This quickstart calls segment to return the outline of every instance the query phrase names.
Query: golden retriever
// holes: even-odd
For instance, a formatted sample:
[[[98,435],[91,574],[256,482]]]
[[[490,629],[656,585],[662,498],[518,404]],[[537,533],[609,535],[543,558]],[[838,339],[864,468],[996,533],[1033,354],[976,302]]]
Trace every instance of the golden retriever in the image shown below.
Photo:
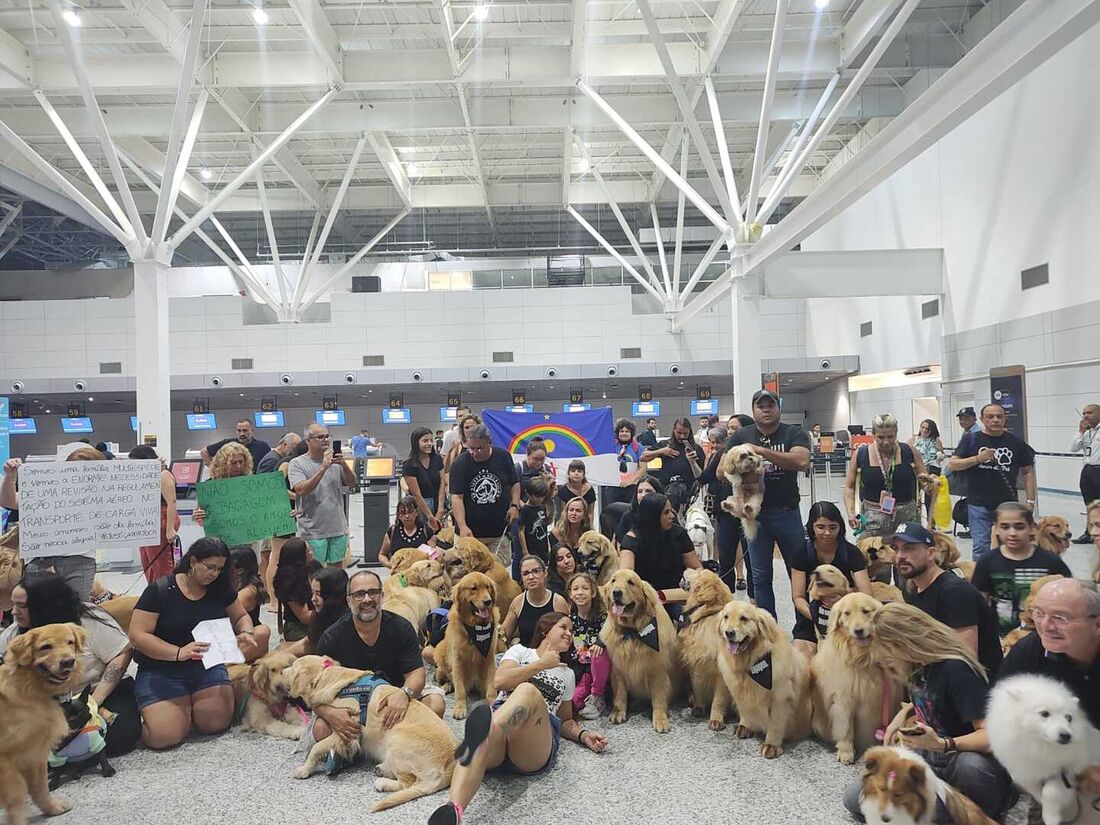
[[[357,742],[348,742],[334,732],[312,747],[305,762],[295,772],[295,778],[307,779],[332,750],[345,759],[352,760],[360,751],[378,763],[375,790],[391,794],[372,804],[370,810],[375,813],[449,787],[455,764],[454,757],[457,741],[447,725],[419,701],[411,700],[402,721],[387,730],[382,723],[380,708],[386,698],[401,692],[400,688],[381,683],[373,689],[367,708],[366,720]],[[339,696],[342,691],[370,672],[341,667],[328,657],[303,656],[286,671],[290,694],[307,702],[310,706],[331,705],[360,711],[358,698]]]
[[[795,651],[787,635],[781,631],[771,614],[748,603],[733,601],[723,607],[716,630],[720,645],[718,663],[720,672],[741,717],[735,731],[737,738],[747,738],[758,731],[765,734],[760,754],[769,759],[778,757],[783,751],[783,742],[797,740],[809,735],[811,719],[811,701],[808,664],[805,657]]]
[[[1040,589],[1050,581],[1063,578],[1060,574],[1049,574],[1032,581],[1029,587],[1029,592],[1022,604],[1019,612],[1020,626],[1012,630],[1001,639],[1002,652],[1005,656],[1017,642],[1031,633],[1035,630],[1034,620],[1031,615],[1030,609]]]
[[[807,590],[808,602],[819,601],[828,597],[842,597],[852,590],[846,575],[836,566],[829,564],[821,564],[816,567],[810,576]]]
[[[615,725],[627,721],[628,697],[645,698],[651,701],[653,729],[659,733],[670,732],[668,709],[680,680],[678,652],[679,644],[674,625],[653,587],[631,570],[619,569],[600,590],[609,611],[600,635],[612,663],[611,684],[613,699],[610,721]]]
[[[422,634],[428,614],[433,609],[440,607],[442,600],[438,592],[425,587],[411,585],[400,589],[384,597],[383,605],[385,610],[405,618],[419,634]]]
[[[975,563],[960,560],[961,556],[956,543],[950,535],[937,531],[933,531],[934,544],[932,552],[933,560],[943,569],[954,573],[968,580],[972,577]]]
[[[465,719],[469,693],[473,690],[488,699],[492,692],[496,667],[495,658],[499,643],[499,612],[495,606],[496,598],[495,585],[490,577],[477,571],[465,574],[453,588],[453,600],[444,637],[435,650],[436,680],[441,685],[449,682],[453,687],[455,695],[453,714],[455,719]]]
[[[390,570],[391,576],[396,576],[404,571],[417,561],[426,560],[431,558],[430,554],[417,548],[406,547],[395,552],[391,557]]]
[[[1035,532],[1035,541],[1038,546],[1060,556],[1069,548],[1073,537],[1068,521],[1060,516],[1044,516],[1038,520]]]
[[[814,688],[813,729],[818,738],[836,743],[837,760],[843,764],[852,764],[857,754],[875,745],[875,731],[886,726],[896,713],[901,687],[887,683],[886,716],[883,710],[884,673],[871,658],[870,646],[873,636],[873,621],[882,604],[871,597],[858,591],[843,596],[833,607],[829,616],[828,631],[811,663]]]
[[[709,728],[718,731],[725,728],[725,718],[731,702],[726,686],[719,673],[717,663],[719,640],[715,630],[722,607],[734,598],[730,589],[714,572],[704,569],[687,569],[683,577],[689,594],[682,615],[688,623],[679,630],[681,659],[690,680],[692,715],[700,718],[706,713],[705,708],[709,705]]]
[[[295,661],[294,655],[285,651],[276,650],[269,653],[252,663],[248,670],[246,680],[249,693],[247,697],[241,725],[242,729],[255,731],[269,736],[297,740],[304,730],[307,718],[298,707],[288,702],[289,684],[284,673]]]
[[[896,559],[896,553],[890,545],[884,543],[882,537],[875,536],[862,538],[857,546],[867,563],[867,574],[872,579],[878,578],[884,573],[891,569]]]
[[[901,602],[905,600],[901,589],[893,585],[877,581],[871,581],[872,594],[875,599],[883,604],[894,602]]]
[[[4,664],[0,668],[0,716],[4,721],[4,731],[0,739],[0,802],[6,810],[8,825],[25,825],[28,819],[25,805],[28,795],[45,815],[56,816],[72,809],[71,803],[51,795],[48,786],[47,763],[52,746],[68,734],[68,724],[56,697],[73,691],[80,679],[80,656],[86,641],[85,630],[70,624],[53,624],[32,629],[12,640],[8,647]]]
[[[866,754],[861,782],[860,809],[868,825],[882,825],[887,822],[896,825],[929,825],[936,821],[938,799],[943,801],[952,822],[956,825],[995,825],[975,803],[938,777],[918,754],[904,747],[873,747]]]
[[[466,537],[455,537],[455,546],[445,550],[443,557],[444,568],[453,585],[469,573],[478,572],[487,575],[494,584],[495,596],[495,604],[500,614],[505,616],[512,600],[521,592],[520,587],[511,577],[509,572],[483,543],[474,538]]]
[[[576,554],[578,561],[577,570],[589,573],[595,577],[599,586],[604,585],[619,568],[619,557],[610,539],[604,536],[598,530],[588,530],[579,537]]]
[[[721,502],[722,509],[741,519],[744,532],[748,539],[754,539],[757,531],[757,520],[761,510],[763,499],[763,460],[748,444],[731,446],[720,457],[717,469],[719,478],[727,480],[732,485],[732,495]]]

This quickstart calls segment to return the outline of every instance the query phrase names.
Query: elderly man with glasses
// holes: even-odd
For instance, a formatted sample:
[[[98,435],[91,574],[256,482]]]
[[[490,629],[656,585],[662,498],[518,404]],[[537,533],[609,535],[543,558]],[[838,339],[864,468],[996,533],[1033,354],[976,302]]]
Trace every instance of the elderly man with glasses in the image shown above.
[[[355,485],[355,474],[340,454],[336,454],[330,447],[330,434],[325,426],[314,423],[306,427],[303,436],[308,448],[307,453],[291,460],[288,466],[288,481],[295,496],[298,515],[298,535],[309,544],[317,561],[328,566],[342,566],[347,551],[348,525],[344,504],[344,494]]]
[[[389,728],[403,720],[410,702],[419,700],[439,716],[443,717],[445,702],[443,690],[436,686],[426,687],[426,676],[417,632],[406,619],[383,609],[383,593],[381,578],[372,570],[360,570],[350,577],[347,600],[350,612],[327,629],[318,640],[316,654],[330,657],[346,667],[372,672],[390,684],[403,688],[403,692],[391,694],[381,708],[383,726]],[[304,737],[307,744],[322,740],[333,731],[349,741],[359,737],[361,718],[360,712],[324,704],[313,709],[316,716]],[[329,765],[330,774],[342,767]]]

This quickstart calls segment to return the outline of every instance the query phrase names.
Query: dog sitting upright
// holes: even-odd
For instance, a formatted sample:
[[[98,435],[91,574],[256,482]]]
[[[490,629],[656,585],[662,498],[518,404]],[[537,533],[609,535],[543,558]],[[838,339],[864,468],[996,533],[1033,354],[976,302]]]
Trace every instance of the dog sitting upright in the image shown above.
[[[734,493],[720,504],[724,511],[741,518],[745,536],[751,540],[755,538],[757,530],[757,520],[761,510],[764,492],[763,471],[763,460],[750,446],[745,444],[732,446],[719,458],[718,475],[730,482]]]

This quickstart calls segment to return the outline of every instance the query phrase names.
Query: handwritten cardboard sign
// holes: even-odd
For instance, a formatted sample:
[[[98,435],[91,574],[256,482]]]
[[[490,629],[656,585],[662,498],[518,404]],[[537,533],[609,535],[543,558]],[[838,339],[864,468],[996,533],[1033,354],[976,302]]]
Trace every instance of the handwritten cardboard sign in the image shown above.
[[[160,533],[160,462],[156,460],[115,460],[111,461],[66,461],[23,464],[19,469],[20,551],[24,559],[65,555],[90,555],[95,549],[157,545]]]
[[[206,513],[203,525],[205,535],[221,538],[229,546],[247,544],[276,536],[296,533],[296,523],[290,515],[290,505],[284,477],[279,472],[203,481],[196,488],[199,505]]]

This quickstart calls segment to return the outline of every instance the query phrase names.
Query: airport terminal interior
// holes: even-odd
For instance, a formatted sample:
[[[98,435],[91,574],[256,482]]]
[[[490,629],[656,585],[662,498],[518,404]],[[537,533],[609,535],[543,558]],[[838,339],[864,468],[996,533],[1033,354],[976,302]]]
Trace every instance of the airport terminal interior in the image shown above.
[[[850,546],[915,547],[947,537],[960,551],[952,578],[969,579],[979,558],[1003,553],[1000,503],[1020,501],[1019,518],[1062,525],[1051,567],[1007,574],[1016,604],[980,588],[973,594],[993,626],[1030,621],[1029,582],[1067,567],[1082,605],[1094,605],[1100,564],[1100,436],[1100,183],[1099,0],[31,0],[0,3],[0,560],[0,653],[28,630],[26,584],[43,570],[89,600],[93,560],[96,597],[170,606],[156,579],[194,601],[190,547],[205,537],[247,547],[266,565],[297,532],[312,555],[308,584],[323,563],[390,580],[390,544],[409,535],[397,506],[412,494],[419,532],[406,546],[443,561],[477,538],[519,594],[530,476],[558,485],[538,521],[552,563],[562,547],[578,552],[568,519],[578,460],[585,466],[585,525],[606,536],[616,564],[635,567],[673,620],[691,595],[643,574],[643,545],[673,555],[653,564],[711,569],[750,610],[775,615],[783,644],[808,672],[827,645],[791,578],[794,555],[815,558],[815,525],[834,512]],[[734,822],[793,825],[854,823],[844,795],[863,775],[817,727],[787,739],[778,758],[762,758],[762,733],[737,738],[737,695],[721,732],[691,711],[686,664],[667,656],[685,683],[670,701],[670,733],[655,732],[645,686],[619,725],[605,712],[560,721],[561,747],[530,776],[490,770],[476,795],[452,809],[459,782],[377,814],[373,759],[300,781],[293,775],[306,756],[296,742],[233,726],[155,748],[156,708],[228,690],[216,673],[236,679],[235,707],[249,701],[244,647],[191,669],[206,691],[149,683],[172,657],[156,614],[138,607],[135,658],[124,661],[142,741],[55,791],[74,807],[57,821],[81,824],[351,821],[414,823]],[[968,823],[1099,822],[1100,746],[1078,778],[1078,810],[1055,819],[992,754],[980,721],[965,735],[1005,785]],[[252,616],[270,630],[270,650],[306,637],[295,654],[319,652],[306,621],[273,597]],[[918,699],[918,717],[937,731],[928,775],[964,794],[975,780],[941,766],[965,751]],[[13,825],[44,816],[0,744],[0,805]],[[415,630],[429,687],[440,677],[433,651],[459,613],[452,594]],[[1100,623],[1088,607],[1080,621],[1059,613],[1031,631],[1054,657],[1046,631],[1065,618],[1094,658],[1072,662],[1094,676],[1100,654]],[[638,485],[649,477],[663,482],[672,518],[647,545]],[[17,663],[9,653],[0,669],[0,715],[10,715]],[[244,483],[264,459],[285,477],[261,495]],[[562,652],[569,674],[596,681],[587,648]],[[473,734],[448,693],[442,721],[459,741]],[[884,565],[902,605],[926,586]],[[757,464],[723,478],[723,462],[741,442]],[[491,492],[473,471],[499,455],[505,469]],[[711,673],[738,647],[713,630]],[[609,699],[626,667],[612,642]],[[620,644],[636,662],[649,655],[637,633]],[[254,517],[220,517],[217,495]],[[991,502],[977,476],[1004,482]],[[894,822],[933,822],[896,808]],[[620,604],[603,629],[617,634]],[[778,519],[797,534],[791,551]]]

